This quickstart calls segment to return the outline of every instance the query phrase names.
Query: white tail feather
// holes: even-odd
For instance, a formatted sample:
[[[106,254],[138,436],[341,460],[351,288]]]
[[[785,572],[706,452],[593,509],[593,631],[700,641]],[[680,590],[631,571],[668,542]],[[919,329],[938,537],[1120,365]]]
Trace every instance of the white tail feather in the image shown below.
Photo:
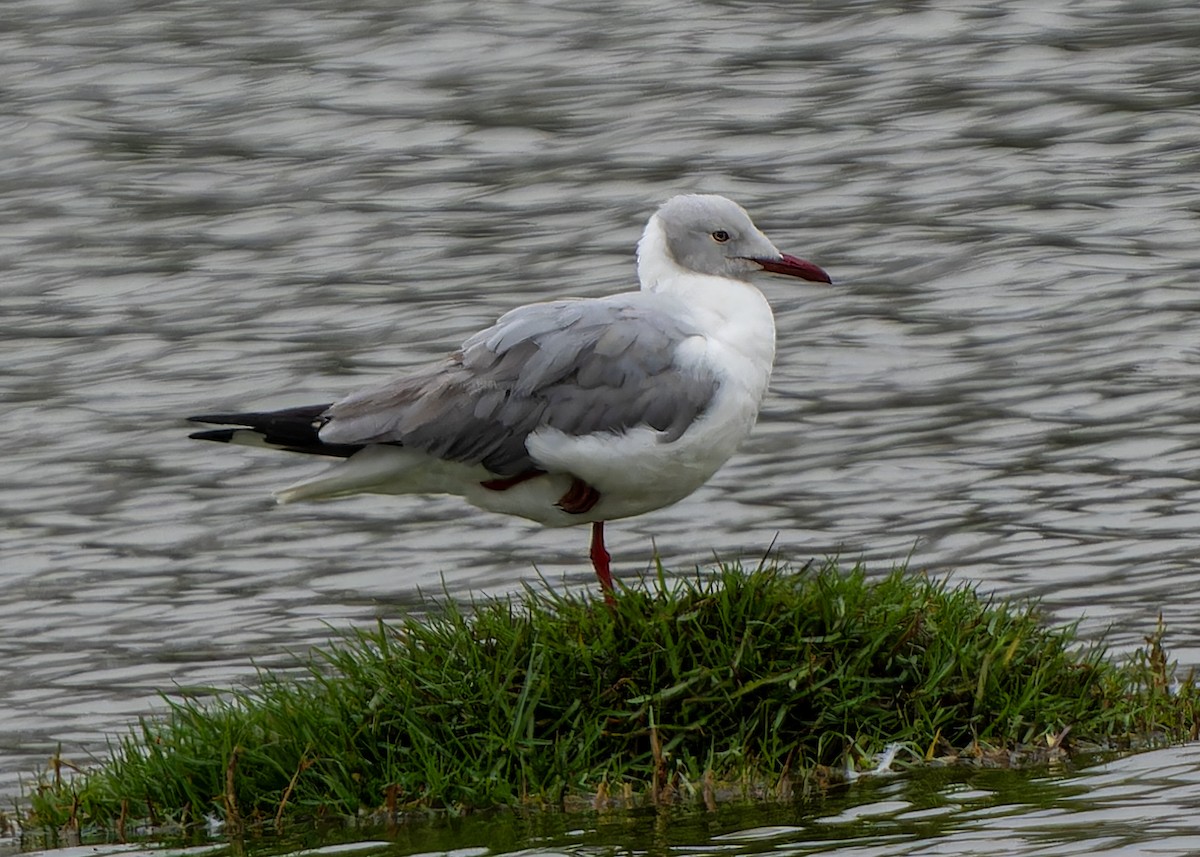
[[[406,493],[402,487],[417,461],[411,453],[396,447],[368,446],[347,459],[332,466],[319,474],[276,491],[274,495],[278,503],[283,504],[309,500],[327,499],[361,493]]]
[[[389,445],[369,445],[344,461],[336,464],[319,474],[276,491],[274,495],[278,503],[283,504],[311,500],[328,499],[362,493],[391,494],[461,494],[490,476],[480,467],[433,459],[420,452]]]

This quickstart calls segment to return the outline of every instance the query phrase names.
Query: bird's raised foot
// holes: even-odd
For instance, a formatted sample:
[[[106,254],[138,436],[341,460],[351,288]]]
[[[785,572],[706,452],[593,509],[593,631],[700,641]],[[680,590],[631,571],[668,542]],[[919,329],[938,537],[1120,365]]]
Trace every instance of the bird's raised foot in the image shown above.
[[[600,492],[582,480],[574,476],[570,488],[563,495],[556,504],[561,509],[569,514],[583,514],[591,510],[601,498]]]

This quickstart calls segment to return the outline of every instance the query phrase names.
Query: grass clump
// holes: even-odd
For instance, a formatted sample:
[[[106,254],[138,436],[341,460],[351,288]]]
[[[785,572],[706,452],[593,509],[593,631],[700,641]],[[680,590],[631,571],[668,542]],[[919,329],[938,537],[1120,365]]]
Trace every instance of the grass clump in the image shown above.
[[[782,796],[899,741],[918,759],[961,757],[993,759],[1037,747],[1063,754],[1075,741],[1103,749],[1185,738],[1195,729],[1197,696],[1191,680],[1173,690],[1159,630],[1126,665],[1113,664],[1099,645],[1081,647],[1072,628],[1045,629],[1034,607],[984,600],[971,588],[955,588],[898,570],[878,580],[830,564],[812,571],[723,567],[714,574],[623,591],[612,609],[589,597],[540,592],[463,607],[450,603],[433,615],[359,633],[314,658],[302,681],[264,674],[258,687],[204,701],[172,699],[166,717],[146,721],[116,745],[100,768],[72,777],[42,778],[24,826],[123,831],[126,820],[195,824],[214,814],[230,829],[309,818],[433,808],[456,809],[638,798],[660,801],[692,793],[709,804],[724,794]]]

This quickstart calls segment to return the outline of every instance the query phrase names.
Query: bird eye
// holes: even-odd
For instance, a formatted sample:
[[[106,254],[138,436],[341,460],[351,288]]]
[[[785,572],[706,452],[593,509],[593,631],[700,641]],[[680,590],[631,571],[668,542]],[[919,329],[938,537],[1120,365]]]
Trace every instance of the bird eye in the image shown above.
[[[711,233],[711,237],[718,243],[726,243],[731,237],[727,231],[722,230],[718,230]]]

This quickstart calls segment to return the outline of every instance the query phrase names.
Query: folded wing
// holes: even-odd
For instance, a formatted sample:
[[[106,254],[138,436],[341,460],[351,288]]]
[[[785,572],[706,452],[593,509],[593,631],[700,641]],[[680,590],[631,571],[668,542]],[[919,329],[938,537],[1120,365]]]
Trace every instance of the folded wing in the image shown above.
[[[650,300],[638,301],[641,293],[616,299],[559,301],[525,306],[507,313],[492,327],[472,336],[449,358],[382,387],[366,390],[337,402],[325,411],[319,434],[322,443],[343,447],[385,442],[418,449],[438,458],[481,465],[503,477],[537,468],[526,448],[525,439],[537,429],[552,428],[570,435],[620,433],[639,426],[657,430],[663,443],[678,439],[709,405],[717,389],[717,377],[703,365],[679,365],[679,345],[701,333],[690,325],[656,308]]]

